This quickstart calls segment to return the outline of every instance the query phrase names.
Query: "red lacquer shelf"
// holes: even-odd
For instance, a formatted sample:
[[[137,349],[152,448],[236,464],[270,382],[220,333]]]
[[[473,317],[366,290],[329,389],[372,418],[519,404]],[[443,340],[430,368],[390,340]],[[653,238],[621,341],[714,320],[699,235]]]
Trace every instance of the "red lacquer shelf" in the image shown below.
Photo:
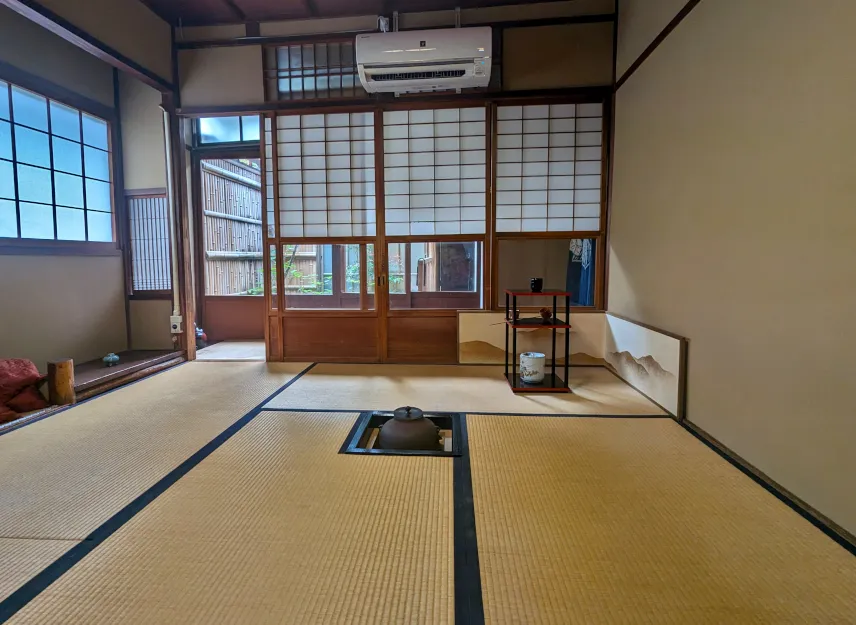
[[[541,384],[532,384],[522,381],[519,375],[515,375],[513,379],[509,373],[506,377],[513,393],[566,393],[570,392],[568,385],[557,375],[547,373]]]
[[[505,320],[507,325],[512,328],[521,329],[569,329],[572,327],[570,324],[554,319],[546,323],[540,318],[525,318],[514,321],[507,319]]]
[[[567,291],[553,290],[546,289],[536,293],[528,289],[505,289],[505,293],[510,296],[517,297],[535,297],[546,296],[550,297],[554,296],[559,297],[569,297],[573,294]]]

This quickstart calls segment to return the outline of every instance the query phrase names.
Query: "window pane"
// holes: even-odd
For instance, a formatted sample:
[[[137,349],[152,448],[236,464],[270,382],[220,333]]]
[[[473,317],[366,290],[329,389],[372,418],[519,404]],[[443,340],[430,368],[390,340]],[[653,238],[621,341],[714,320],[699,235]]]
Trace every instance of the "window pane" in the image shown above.
[[[8,84],[0,80],[0,119],[8,120],[10,118],[9,111]]]
[[[44,133],[15,125],[15,144],[17,161],[20,162],[50,168],[50,159],[49,136]]]
[[[0,237],[17,237],[17,220],[15,202],[8,200],[0,200]]]
[[[109,212],[111,211],[111,189],[110,184],[100,181],[94,180],[87,178],[85,183],[86,189],[86,208],[90,210]]]
[[[51,122],[51,134],[57,135],[78,141],[80,140],[80,116],[79,111],[70,107],[52,101],[50,104]]]
[[[13,86],[12,90],[13,110],[15,122],[46,131],[48,130],[47,113],[47,100],[43,97],[31,92]]]
[[[17,165],[18,181],[18,191],[20,200],[51,204],[53,200],[52,195],[52,189],[51,174],[50,170],[41,169],[24,165]]]
[[[86,241],[85,220],[84,211],[79,209],[57,207],[56,211],[57,227],[57,240],[69,240]]]
[[[88,241],[113,242],[112,221],[112,215],[109,213],[86,211],[88,226]]]
[[[359,309],[361,304],[359,283],[360,265],[360,244],[345,245],[337,244],[285,244],[283,248],[283,268],[286,308],[297,309]],[[369,309],[374,307],[374,296],[367,296],[366,305]],[[367,279],[374,280],[373,276]]]
[[[15,200],[14,177],[14,172],[12,163],[0,160],[0,198]]]
[[[405,308],[460,309],[479,308],[481,304],[481,244],[477,242],[421,242],[402,244],[390,244],[389,257],[390,308],[396,309]]]
[[[84,208],[83,187],[83,178],[77,176],[55,172],[54,175],[56,204],[64,206],[80,208]]]
[[[54,168],[57,170],[82,175],[81,152],[81,144],[65,140],[54,136],[52,139],[53,148]]]
[[[278,264],[276,256],[276,251],[277,247],[274,245],[269,245],[270,261],[270,274],[271,308],[276,309],[278,308],[277,274],[277,270]]]
[[[104,150],[108,150],[108,140],[107,123],[104,121],[86,114],[83,114],[82,118],[83,122],[83,135],[84,143]]]
[[[219,117],[217,118],[200,118],[199,125],[200,143],[240,142],[240,117]]]
[[[11,125],[7,122],[0,121],[0,158],[12,160],[12,148]],[[0,93],[0,97],[2,97],[2,93]]]
[[[528,290],[530,278],[541,277],[544,281],[544,289],[568,290],[572,293],[571,302],[573,306],[594,306],[596,239],[560,239],[528,240],[501,239],[498,244],[498,290],[495,304],[502,308],[505,304],[504,289]],[[552,298],[527,298],[525,303],[518,301],[519,305],[538,307],[552,305]]]
[[[84,146],[85,169],[87,177],[94,178],[106,181],[110,181],[109,153],[98,149]]]
[[[260,141],[260,133],[259,116],[243,116],[241,120],[243,132],[243,141]]]
[[[572,293],[571,304],[577,306],[594,306],[596,243],[597,239],[572,239],[570,245],[567,271],[566,290]]]
[[[54,238],[53,210],[52,206],[39,204],[20,203],[21,223],[21,238],[50,239]]]

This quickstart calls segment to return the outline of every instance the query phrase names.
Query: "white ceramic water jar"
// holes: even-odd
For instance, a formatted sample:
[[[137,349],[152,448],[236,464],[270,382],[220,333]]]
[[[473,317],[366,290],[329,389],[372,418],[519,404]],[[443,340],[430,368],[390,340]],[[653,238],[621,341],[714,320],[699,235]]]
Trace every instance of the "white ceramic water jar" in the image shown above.
[[[546,356],[542,353],[534,352],[525,352],[520,354],[520,377],[523,382],[531,384],[539,384],[543,382],[545,375]]]

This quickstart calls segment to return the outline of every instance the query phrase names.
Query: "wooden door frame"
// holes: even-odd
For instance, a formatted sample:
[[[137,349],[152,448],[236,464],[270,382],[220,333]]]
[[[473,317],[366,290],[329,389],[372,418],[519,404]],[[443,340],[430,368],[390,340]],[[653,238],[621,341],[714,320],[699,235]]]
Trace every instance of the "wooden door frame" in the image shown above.
[[[202,328],[205,316],[205,273],[203,269],[205,260],[204,237],[204,210],[202,194],[201,167],[203,160],[256,159],[263,165],[261,144],[258,148],[242,145],[232,146],[226,145],[216,145],[209,147],[194,147],[190,149],[191,163],[191,183],[192,187],[194,242],[193,249],[195,269],[196,309],[196,322]],[[265,257],[265,238],[263,233],[263,260]],[[264,186],[260,192],[264,193]]]

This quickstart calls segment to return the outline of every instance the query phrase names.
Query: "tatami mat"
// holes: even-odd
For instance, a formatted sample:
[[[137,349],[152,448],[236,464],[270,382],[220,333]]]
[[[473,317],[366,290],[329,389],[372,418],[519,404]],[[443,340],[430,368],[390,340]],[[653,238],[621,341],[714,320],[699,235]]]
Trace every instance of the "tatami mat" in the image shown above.
[[[389,410],[405,405],[417,406],[425,410],[517,413],[626,414],[660,415],[663,411],[639,393],[602,367],[571,367],[571,386],[573,394],[513,394],[505,380],[502,367],[480,366],[319,364],[291,387],[267,404],[272,408],[283,408]]]
[[[265,361],[266,357],[265,341],[224,341],[209,346],[202,349],[197,352],[197,361]]]
[[[13,617],[12,623],[56,623],[90,625],[98,623],[364,623],[447,623],[453,621],[452,486],[452,458],[365,457],[337,454],[357,414],[266,412],[256,418]]]
[[[0,437],[0,537],[81,539],[307,366],[299,364],[231,363],[188,363],[9,433]]]
[[[486,618],[489,623],[668,623],[677,625],[708,623],[856,623],[856,559],[811,525],[670,420],[535,419],[520,417],[472,417],[468,419],[478,543]]]
[[[3,567],[0,571],[0,602],[7,597],[19,587],[74,546],[79,541],[51,540],[39,540],[0,538],[0,563]]]

